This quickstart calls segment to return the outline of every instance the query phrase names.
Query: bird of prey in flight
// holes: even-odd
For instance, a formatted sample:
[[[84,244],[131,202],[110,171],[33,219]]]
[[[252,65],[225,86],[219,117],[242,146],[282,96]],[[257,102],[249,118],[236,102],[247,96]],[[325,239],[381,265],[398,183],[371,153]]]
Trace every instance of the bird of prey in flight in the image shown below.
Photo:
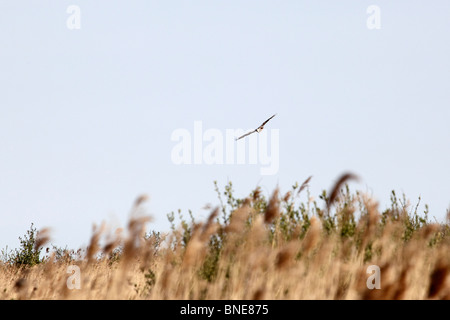
[[[236,141],[249,135],[253,133],[262,131],[266,123],[270,121],[273,117],[275,117],[276,114],[275,114],[269,118],[261,124],[258,128],[243,135],[237,138],[236,137]]]

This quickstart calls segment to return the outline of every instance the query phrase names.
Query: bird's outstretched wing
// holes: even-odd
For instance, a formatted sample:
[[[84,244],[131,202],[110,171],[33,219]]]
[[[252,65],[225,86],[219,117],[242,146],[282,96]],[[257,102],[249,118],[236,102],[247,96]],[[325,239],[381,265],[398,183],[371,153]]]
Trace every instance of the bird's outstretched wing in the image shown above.
[[[277,115],[275,114],[273,115],[261,124],[259,127],[260,128],[265,127],[263,126],[273,118]]]
[[[252,131],[251,131],[237,138],[236,137],[236,141],[249,135],[258,131],[254,130]]]

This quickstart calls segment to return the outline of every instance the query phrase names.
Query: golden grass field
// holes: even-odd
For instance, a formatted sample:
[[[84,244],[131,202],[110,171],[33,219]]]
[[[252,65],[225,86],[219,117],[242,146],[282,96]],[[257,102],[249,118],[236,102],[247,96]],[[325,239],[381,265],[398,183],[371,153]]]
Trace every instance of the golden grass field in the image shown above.
[[[299,198],[309,192],[307,186],[309,179],[301,186],[295,185],[292,190],[282,195],[277,188],[267,200],[257,188],[246,199],[234,199],[230,183],[224,192],[225,198],[217,208],[213,208],[208,219],[202,222],[186,221],[180,213],[178,225],[175,213],[168,215],[173,227],[167,234],[146,231],[151,218],[140,210],[146,198],[141,196],[137,199],[128,224],[124,230],[110,230],[106,224],[94,228],[88,248],[79,253],[69,250],[49,250],[40,262],[31,266],[19,265],[6,261],[0,262],[0,299],[284,299],[450,299],[450,244],[448,223],[432,223],[417,212],[417,208],[391,194],[391,208],[382,211],[373,199],[358,192],[351,192],[344,186],[353,176],[344,174],[328,193],[320,196],[324,203],[322,208],[308,195],[306,202],[299,202]],[[367,272],[370,265],[379,266],[381,289],[368,289],[367,282],[372,273]],[[34,241],[34,250],[43,249],[48,241],[48,232],[41,230]],[[79,266],[79,273],[69,273],[73,266]],[[73,288],[78,281],[80,288]]]

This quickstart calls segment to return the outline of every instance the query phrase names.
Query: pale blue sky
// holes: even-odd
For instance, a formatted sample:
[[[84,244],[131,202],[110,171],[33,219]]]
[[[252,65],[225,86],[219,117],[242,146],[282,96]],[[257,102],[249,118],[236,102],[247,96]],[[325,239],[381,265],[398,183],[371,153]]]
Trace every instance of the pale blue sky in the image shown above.
[[[41,1],[0,0],[0,248],[18,246],[18,237],[24,234],[32,222],[39,228],[52,227],[52,241],[56,246],[76,248],[88,244],[92,225],[105,220],[124,227],[134,199],[144,192],[150,196],[147,208],[154,218],[151,229],[168,230],[166,214],[179,208],[186,212],[190,208],[199,220],[209,213],[201,208],[207,203],[219,204],[212,184],[215,179],[222,188],[231,179],[238,196],[245,196],[258,184],[267,195],[279,184],[283,193],[312,174],[311,194],[317,196],[322,189],[327,189],[343,171],[351,171],[363,178],[356,188],[373,193],[383,208],[388,204],[390,191],[404,192],[415,204],[419,195],[430,208],[430,216],[442,221],[450,204],[450,1],[298,1],[107,1],[103,0]],[[277,176],[261,176],[259,165],[174,165],[171,160],[171,133],[180,127],[193,131],[194,121],[202,121],[204,129],[253,128],[274,113],[278,115],[266,127],[280,129],[280,167]],[[69,30],[66,25],[68,5],[78,5],[81,10],[81,30]],[[366,25],[368,5],[378,5],[381,11],[381,30],[369,30]]]

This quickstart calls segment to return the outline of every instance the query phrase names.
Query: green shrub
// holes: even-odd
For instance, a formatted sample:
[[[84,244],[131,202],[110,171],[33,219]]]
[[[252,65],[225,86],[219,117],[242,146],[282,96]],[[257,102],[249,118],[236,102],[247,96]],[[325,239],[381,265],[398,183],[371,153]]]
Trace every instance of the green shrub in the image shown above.
[[[20,248],[15,250],[11,253],[5,253],[2,255],[6,256],[6,262],[12,265],[19,267],[30,267],[36,265],[40,263],[45,259],[40,258],[42,247],[37,245],[37,231],[32,222],[29,230],[26,233],[23,238],[19,237],[20,244]]]

